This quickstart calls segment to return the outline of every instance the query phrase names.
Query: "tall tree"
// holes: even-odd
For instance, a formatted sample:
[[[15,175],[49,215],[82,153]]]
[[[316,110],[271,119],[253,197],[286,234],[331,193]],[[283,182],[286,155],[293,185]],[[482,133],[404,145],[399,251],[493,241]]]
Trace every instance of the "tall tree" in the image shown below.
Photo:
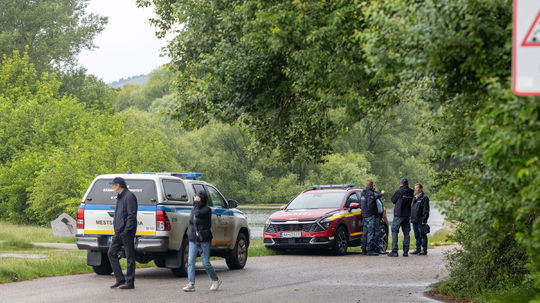
[[[15,49],[23,53],[26,47],[31,61],[39,72],[48,71],[53,67],[63,69],[69,66],[73,66],[80,51],[94,48],[93,38],[104,29],[108,18],[84,12],[88,5],[88,0],[43,0],[39,1],[25,0],[0,0],[0,52],[9,56]]]
[[[167,48],[172,61],[170,67],[178,72],[177,90],[180,96],[176,117],[187,127],[198,127],[207,123],[212,116],[226,122],[240,121],[253,140],[250,149],[264,155],[272,155],[284,161],[297,159],[320,160],[332,150],[331,139],[346,130],[346,126],[374,111],[381,111],[400,100],[395,90],[395,78],[371,73],[371,63],[364,58],[362,49],[358,47],[358,33],[367,30],[362,12],[367,3],[359,1],[245,1],[193,1],[139,0],[140,5],[155,5],[159,17],[153,21],[159,28],[158,36],[170,32],[176,35]],[[340,109],[344,115],[330,115],[332,109]]]

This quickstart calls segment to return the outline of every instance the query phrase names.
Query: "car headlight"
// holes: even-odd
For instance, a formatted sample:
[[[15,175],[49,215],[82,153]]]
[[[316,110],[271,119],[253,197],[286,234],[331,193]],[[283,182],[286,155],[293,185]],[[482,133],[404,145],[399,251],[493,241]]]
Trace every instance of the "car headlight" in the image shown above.
[[[329,217],[332,215],[328,215],[326,216],[321,218],[317,221],[317,225],[323,230],[327,230],[329,227],[332,221],[333,220],[329,220]]]
[[[270,226],[271,222],[269,218],[265,223],[265,225],[264,230],[267,231],[269,226]]]

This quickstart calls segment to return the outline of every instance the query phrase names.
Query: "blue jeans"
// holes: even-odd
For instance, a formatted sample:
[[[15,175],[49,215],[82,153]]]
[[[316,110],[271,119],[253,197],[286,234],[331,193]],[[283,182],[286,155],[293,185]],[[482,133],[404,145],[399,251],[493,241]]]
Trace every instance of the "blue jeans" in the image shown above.
[[[203,265],[205,269],[212,281],[217,281],[218,279],[217,275],[213,267],[209,261],[210,254],[210,250],[211,240],[206,242],[201,242],[199,243],[201,250],[201,260]],[[197,243],[189,241],[188,267],[188,280],[190,284],[195,284],[195,264],[199,249]]]
[[[392,252],[398,252],[398,234],[400,226],[404,234],[403,245],[403,251],[408,253],[410,242],[410,229],[411,231],[410,222],[410,217],[394,217],[391,228],[392,238]]]
[[[378,252],[378,244],[377,246],[378,241],[375,236],[378,217],[373,215],[371,216],[363,218],[363,227],[362,242],[362,246],[363,250]]]
[[[423,250],[427,252],[428,243],[428,239],[427,234],[422,235],[421,230],[422,232],[422,224],[420,223],[412,223],[412,227],[414,232],[416,243],[416,251],[421,251],[421,246]]]

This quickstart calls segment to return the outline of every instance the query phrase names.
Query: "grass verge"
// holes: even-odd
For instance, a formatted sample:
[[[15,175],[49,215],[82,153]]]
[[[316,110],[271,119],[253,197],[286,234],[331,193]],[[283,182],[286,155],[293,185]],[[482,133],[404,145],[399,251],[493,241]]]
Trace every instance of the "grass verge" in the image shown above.
[[[540,300],[540,291],[534,288],[532,283],[527,283],[507,289],[497,289],[486,291],[481,294],[464,294],[462,293],[458,294],[454,293],[447,288],[444,281],[437,284],[434,290],[430,291],[427,296],[444,301],[445,302],[453,302],[460,303],[464,302],[483,303],[523,303],[530,302],[533,300]]]
[[[58,238],[53,236],[52,231],[50,227],[35,226],[27,225],[21,225],[9,223],[0,220],[0,240],[8,241],[13,240],[13,241],[32,242],[41,242],[64,243],[75,243],[75,237],[66,237]]]

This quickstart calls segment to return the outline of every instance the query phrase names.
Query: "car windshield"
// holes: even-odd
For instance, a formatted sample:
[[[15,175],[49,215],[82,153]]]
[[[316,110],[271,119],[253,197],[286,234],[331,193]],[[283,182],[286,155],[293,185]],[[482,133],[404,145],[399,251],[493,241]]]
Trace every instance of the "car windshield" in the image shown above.
[[[100,204],[107,205],[116,204],[117,199],[117,195],[114,191],[111,184],[108,183],[112,181],[112,179],[100,179],[95,182],[85,201],[86,204]],[[126,180],[127,185],[131,192],[137,197],[138,205],[154,205],[156,202],[156,195],[155,182],[151,180]]]
[[[342,204],[345,194],[344,192],[309,192],[298,195],[287,207],[286,210],[305,209],[310,209],[333,208],[340,208]]]

